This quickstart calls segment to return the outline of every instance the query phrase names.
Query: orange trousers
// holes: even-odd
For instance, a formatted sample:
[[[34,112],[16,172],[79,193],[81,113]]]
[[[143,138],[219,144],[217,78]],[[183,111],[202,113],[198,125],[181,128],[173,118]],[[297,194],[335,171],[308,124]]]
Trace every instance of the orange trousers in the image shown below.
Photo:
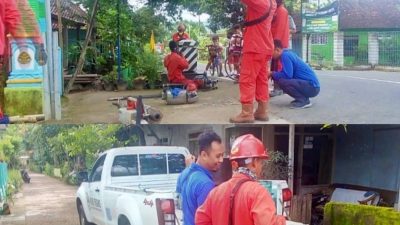
[[[250,53],[244,53],[242,57],[240,76],[239,80],[240,98],[240,102],[243,104],[252,104],[255,100],[259,102],[269,102],[269,97],[267,67],[268,62],[272,56],[266,54]]]

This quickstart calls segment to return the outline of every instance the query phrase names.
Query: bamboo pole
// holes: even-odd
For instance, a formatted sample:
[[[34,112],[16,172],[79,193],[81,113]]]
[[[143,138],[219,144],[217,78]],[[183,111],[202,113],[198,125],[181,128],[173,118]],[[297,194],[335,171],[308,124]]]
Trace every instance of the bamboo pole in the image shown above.
[[[92,12],[90,17],[85,40],[84,46],[80,55],[80,57],[78,62],[77,67],[71,79],[68,84],[67,88],[66,88],[64,93],[65,95],[69,94],[70,90],[71,90],[77,76],[79,74],[83,71],[82,70],[84,63],[87,49],[90,42],[92,32],[94,23],[94,19],[97,11],[98,5],[98,0],[95,0],[93,6]]]

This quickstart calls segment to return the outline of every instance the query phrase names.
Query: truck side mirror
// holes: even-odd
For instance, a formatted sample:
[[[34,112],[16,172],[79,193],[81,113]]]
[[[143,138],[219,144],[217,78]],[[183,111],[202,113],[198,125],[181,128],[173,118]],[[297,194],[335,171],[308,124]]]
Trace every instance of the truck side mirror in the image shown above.
[[[81,184],[83,182],[88,182],[89,180],[88,176],[88,172],[86,171],[80,171],[82,172],[78,172],[77,177],[78,184]]]

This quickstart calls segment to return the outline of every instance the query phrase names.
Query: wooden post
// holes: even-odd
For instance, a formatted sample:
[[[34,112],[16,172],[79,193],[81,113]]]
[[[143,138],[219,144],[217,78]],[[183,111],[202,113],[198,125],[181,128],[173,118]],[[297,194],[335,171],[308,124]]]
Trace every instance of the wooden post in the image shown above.
[[[98,0],[95,0],[93,6],[92,12],[90,17],[87,31],[84,45],[75,71],[70,81],[69,82],[64,94],[68,94],[72,88],[73,85],[76,78],[79,73],[81,73],[84,63],[87,49],[90,42],[92,32],[95,18],[98,6]]]
[[[289,163],[288,161],[289,170],[288,183],[290,190],[294,191],[294,159],[295,155],[294,151],[295,137],[295,126],[294,124],[290,124],[289,127],[289,150]]]

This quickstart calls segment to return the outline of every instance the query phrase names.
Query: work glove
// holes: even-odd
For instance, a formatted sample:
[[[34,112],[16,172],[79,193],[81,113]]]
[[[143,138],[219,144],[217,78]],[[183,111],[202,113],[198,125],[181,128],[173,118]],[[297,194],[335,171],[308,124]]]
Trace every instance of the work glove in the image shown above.
[[[40,66],[42,66],[46,64],[47,62],[47,55],[46,51],[44,47],[44,44],[35,44],[36,51],[35,54],[35,59]]]

